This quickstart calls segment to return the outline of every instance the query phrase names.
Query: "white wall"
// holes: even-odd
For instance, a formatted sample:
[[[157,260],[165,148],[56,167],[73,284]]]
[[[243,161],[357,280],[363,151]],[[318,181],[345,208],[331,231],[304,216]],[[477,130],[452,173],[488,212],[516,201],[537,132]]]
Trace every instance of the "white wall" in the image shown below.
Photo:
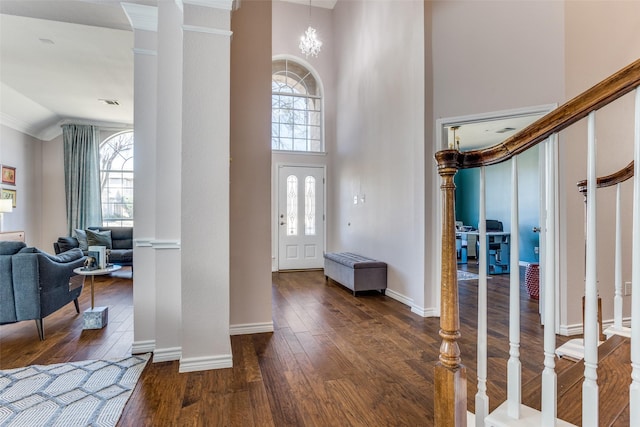
[[[566,68],[565,72],[566,86],[565,98],[569,99],[592,86],[640,57],[640,2],[617,1],[599,2],[570,2],[565,2],[566,26]],[[567,267],[562,273],[567,284],[566,309],[560,323],[568,330],[576,329],[582,322],[581,298],[584,293],[584,204],[582,196],[577,193],[576,182],[586,178],[586,126],[584,121],[563,133],[564,144],[561,148],[561,185],[567,197],[561,198],[562,217],[564,233],[560,265]],[[627,165],[633,159],[633,95],[629,95],[596,114],[597,142],[597,172],[599,176],[609,174]],[[599,294],[602,299],[604,321],[610,320],[613,316],[613,284],[614,223],[615,189],[606,189],[598,192],[598,266]],[[631,281],[631,247],[630,222],[632,187],[629,182],[623,186],[623,281]],[[630,316],[630,297],[625,297],[625,315]]]
[[[451,117],[555,103],[563,99],[564,40],[563,31],[563,2],[447,1],[435,1],[433,5],[433,36],[434,92],[435,118]]]
[[[11,213],[4,214],[3,231],[24,231],[27,245],[40,247],[42,243],[42,219],[48,209],[43,209],[42,190],[42,178],[43,172],[42,165],[43,159],[42,150],[43,142],[37,139],[3,125],[0,128],[0,163],[9,166],[16,168],[16,185],[1,184],[2,188],[16,190],[16,206]],[[45,250],[53,251],[51,244]]]
[[[329,214],[329,250],[354,252],[388,262],[388,293],[411,306],[414,311],[423,314],[433,313],[435,301],[424,303],[425,273],[425,249],[424,245],[425,225],[425,86],[424,5],[422,1],[350,1],[338,2],[334,10],[334,40],[341,48],[335,50],[337,111],[336,126],[336,142],[332,148],[332,179]],[[365,203],[353,204],[354,196],[365,197]]]

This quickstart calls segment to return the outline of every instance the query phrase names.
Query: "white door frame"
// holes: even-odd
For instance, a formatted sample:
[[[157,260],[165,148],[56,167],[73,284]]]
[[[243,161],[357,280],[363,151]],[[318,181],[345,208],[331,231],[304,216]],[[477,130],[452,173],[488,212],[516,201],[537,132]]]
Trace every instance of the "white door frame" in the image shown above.
[[[496,120],[540,114],[545,114],[556,108],[558,104],[548,104],[544,105],[470,115],[444,118],[437,119],[435,128],[434,153],[448,147],[448,132],[447,127]],[[434,176],[434,194],[436,194],[436,215],[434,215],[436,235],[432,242],[431,251],[433,265],[437,267],[432,270],[431,282],[436,290],[436,305],[438,316],[440,315],[441,295],[441,267],[442,257],[441,253],[442,241],[442,200],[440,187],[441,180],[436,167],[432,168]],[[544,179],[545,163],[539,162],[539,175]],[[540,222],[544,218],[542,211],[544,207],[541,202]],[[557,307],[559,307],[559,289],[556,289],[557,297]],[[559,329],[559,316],[556,316],[556,329]],[[556,232],[556,248],[559,243],[559,236]],[[542,248],[541,246],[539,260],[543,259]],[[557,222],[557,216],[552,219]]]
[[[322,186],[322,195],[324,199],[322,216],[324,220],[323,241],[323,254],[326,250],[327,242],[327,187],[328,181],[326,164],[303,163],[293,162],[277,162],[274,166],[273,182],[274,182],[272,194],[273,201],[272,206],[272,236],[274,256],[275,260],[272,264],[272,271],[278,271],[279,259],[280,236],[279,231],[279,218],[278,213],[280,201],[280,192],[278,187],[279,175],[279,170],[283,167],[322,168],[325,181]]]

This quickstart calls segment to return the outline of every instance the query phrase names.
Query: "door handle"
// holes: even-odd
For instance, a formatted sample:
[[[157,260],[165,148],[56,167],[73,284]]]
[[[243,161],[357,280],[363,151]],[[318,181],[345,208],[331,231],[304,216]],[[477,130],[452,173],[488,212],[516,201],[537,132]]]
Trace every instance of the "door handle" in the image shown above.
[[[280,222],[280,225],[284,225],[287,223],[284,222]]]
[[[539,227],[533,227],[533,230],[532,230],[534,233],[539,232],[541,232],[541,228]]]

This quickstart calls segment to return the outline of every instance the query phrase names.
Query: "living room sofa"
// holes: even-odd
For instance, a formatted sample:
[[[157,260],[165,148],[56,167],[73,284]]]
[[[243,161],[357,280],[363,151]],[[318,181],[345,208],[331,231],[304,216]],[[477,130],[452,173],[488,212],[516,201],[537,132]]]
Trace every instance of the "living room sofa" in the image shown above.
[[[109,244],[105,244],[111,251],[109,258],[110,263],[126,266],[133,266],[133,227],[88,227],[88,230],[94,230],[100,232],[110,231],[110,235]],[[56,255],[67,250],[80,247],[80,243],[77,237],[59,237],[57,241],[53,244]],[[82,248],[84,255],[87,255],[87,250]]]
[[[83,287],[82,276],[75,276],[74,269],[83,266],[85,258],[81,250],[77,248],[67,251],[55,256],[32,247],[26,247],[25,242],[7,241],[0,241],[0,324],[13,323],[26,320],[35,320],[40,340],[45,339],[43,319],[72,301],[74,302],[77,314],[80,312],[78,299]]]

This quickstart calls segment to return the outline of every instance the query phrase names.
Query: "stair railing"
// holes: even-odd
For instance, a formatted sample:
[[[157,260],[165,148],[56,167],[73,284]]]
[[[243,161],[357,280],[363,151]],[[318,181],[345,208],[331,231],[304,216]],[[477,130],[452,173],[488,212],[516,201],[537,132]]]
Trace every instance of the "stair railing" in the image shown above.
[[[435,367],[434,417],[436,426],[465,426],[467,422],[466,369],[463,364],[458,341],[460,337],[459,303],[455,238],[455,192],[454,175],[461,169],[484,167],[514,159],[521,153],[545,141],[545,159],[548,188],[555,188],[552,152],[559,132],[588,116],[588,161],[587,194],[591,202],[587,214],[587,278],[585,286],[585,380],[583,384],[583,425],[598,425],[597,348],[597,295],[595,275],[596,256],[595,233],[595,182],[595,111],[636,89],[636,102],[634,147],[635,168],[640,164],[640,89],[640,60],[637,60],[499,144],[484,149],[462,152],[455,149],[442,150],[434,154],[441,179],[442,203],[442,242],[440,335],[442,339],[439,360]],[[557,419],[557,376],[555,370],[555,272],[550,269],[546,272],[544,294],[544,368],[542,374],[542,390],[541,413],[521,404],[519,348],[519,325],[516,319],[519,315],[519,282],[513,280],[515,276],[512,269],[510,291],[510,358],[508,364],[508,380],[507,401],[490,414],[486,415],[488,404],[486,392],[486,269],[482,262],[486,232],[480,227],[480,264],[478,326],[478,393],[476,397],[476,426],[518,425],[522,417],[537,417],[542,426],[569,425]],[[638,291],[632,292],[632,381],[630,389],[631,425],[640,425],[640,311],[640,273],[640,174],[635,169],[633,215],[633,259],[632,286]],[[553,249],[556,232],[549,217],[557,212],[551,190],[547,192],[546,208],[547,212],[546,230],[549,247],[546,260],[553,263],[556,257]],[[512,185],[512,211],[518,212],[517,183]],[[512,224],[512,239],[518,239],[518,226]],[[481,183],[481,204],[484,204],[484,183]],[[483,206],[480,216],[482,226],[485,215]],[[518,170],[515,160],[512,168]]]
[[[622,268],[622,239],[621,196],[622,184],[634,177],[634,161],[631,161],[627,166],[612,174],[597,178],[596,184],[596,188],[600,189],[615,186],[616,190],[615,217],[615,239],[614,262],[614,318],[613,325],[606,329],[603,334],[609,337],[616,334],[627,338],[631,338],[631,328],[623,326],[623,291]],[[588,206],[587,187],[588,180],[583,180],[577,183],[578,191],[584,196],[585,206]],[[604,326],[599,325],[600,329]],[[598,319],[601,320],[600,314]]]

